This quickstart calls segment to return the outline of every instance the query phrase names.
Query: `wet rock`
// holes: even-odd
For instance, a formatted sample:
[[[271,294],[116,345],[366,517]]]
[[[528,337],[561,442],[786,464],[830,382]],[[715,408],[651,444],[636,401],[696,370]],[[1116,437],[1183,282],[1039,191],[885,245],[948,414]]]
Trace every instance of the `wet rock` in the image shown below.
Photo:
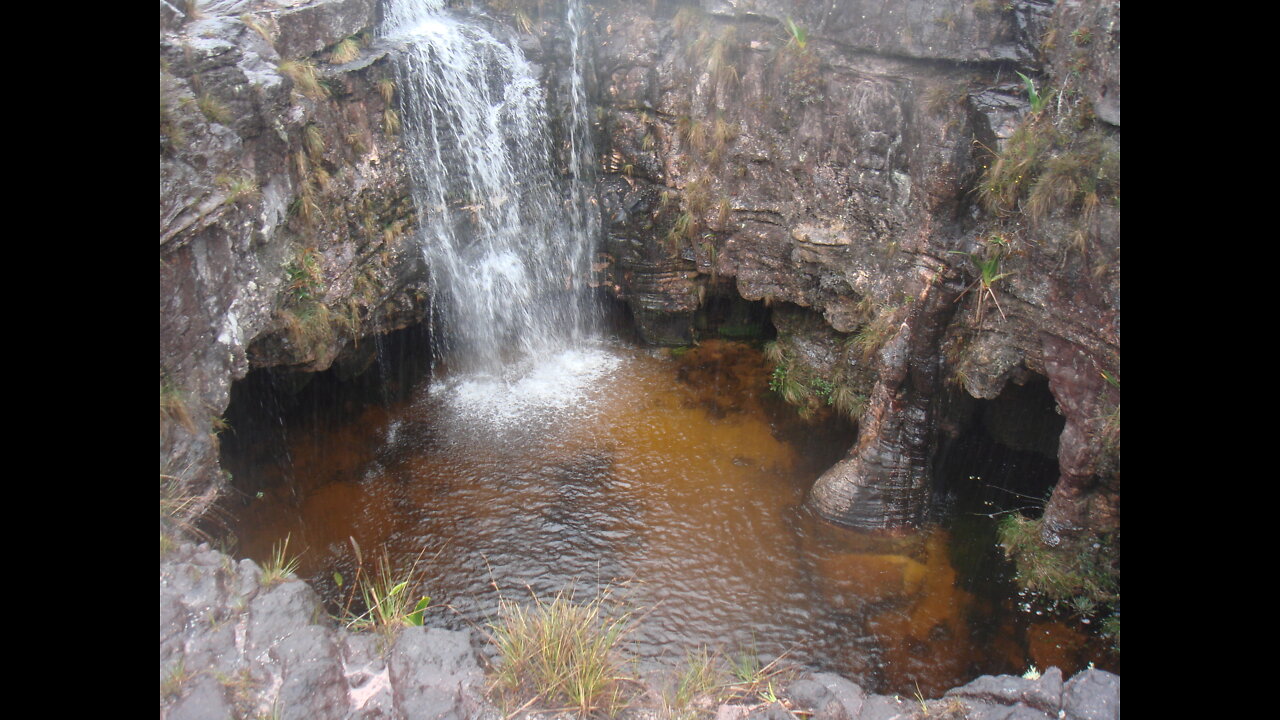
[[[1063,679],[1061,671],[1056,667],[1051,667],[1035,680],[1006,675],[994,676],[982,676],[961,687],[947,691],[943,697],[966,698],[998,705],[1012,706],[1020,703],[1046,714],[1055,715],[1062,706]]]
[[[1117,720],[1120,716],[1120,678],[1116,674],[1094,669],[1088,669],[1076,675],[1068,681],[1063,692],[1063,706],[1066,712],[1066,716],[1072,720]]]
[[[866,695],[860,686],[840,676],[829,673],[811,673],[789,685],[787,695],[800,708],[812,711],[814,720],[855,720],[860,717]]]
[[[864,703],[858,720],[892,720],[912,715],[912,705],[901,698],[881,695],[869,695]],[[916,710],[920,707],[916,705]]]
[[[200,677],[192,681],[192,687],[181,699],[177,701],[165,716],[169,720],[232,720],[236,717],[232,705],[227,699],[223,687],[212,677]]]
[[[332,633],[329,629],[315,625],[308,625],[297,630],[274,646],[270,652],[271,658],[283,666],[281,684],[278,696],[283,718],[295,718],[306,720],[313,718],[338,717],[346,713],[348,705],[344,676]]]
[[[295,7],[284,9],[275,16],[280,28],[276,46],[284,58],[299,58],[317,53],[346,38],[374,25],[376,18],[376,0],[311,0]]]
[[[483,678],[471,646],[469,632],[415,627],[403,630],[397,639],[389,661],[390,676],[395,690],[396,706],[410,717],[466,720],[477,715],[478,705],[474,698],[480,694]]]

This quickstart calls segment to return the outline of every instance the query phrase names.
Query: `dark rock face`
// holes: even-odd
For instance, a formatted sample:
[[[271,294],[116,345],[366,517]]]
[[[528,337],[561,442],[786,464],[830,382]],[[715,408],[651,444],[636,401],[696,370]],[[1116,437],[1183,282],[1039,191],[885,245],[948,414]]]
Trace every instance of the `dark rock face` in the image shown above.
[[[607,229],[601,282],[630,305],[642,335],[655,342],[679,345],[694,337],[691,318],[713,289],[731,281],[743,298],[809,308],[830,328],[802,336],[777,326],[786,348],[825,343],[838,364],[821,361],[808,368],[815,376],[842,378],[867,399],[856,446],[814,486],[810,502],[824,517],[851,526],[884,527],[917,522],[924,509],[941,396],[950,384],[977,398],[995,398],[1008,382],[1044,374],[1068,421],[1059,446],[1063,480],[1048,509],[1056,532],[1070,534],[1118,521],[1118,472],[1098,418],[1113,416],[1118,449],[1118,388],[1099,387],[1104,372],[1119,375],[1119,10],[1115,3],[851,3],[708,0],[699,4],[595,2],[598,82],[604,111],[602,206]],[[1047,108],[1029,107],[1030,93],[1014,71],[1028,73]],[[1026,169],[1007,178],[997,171],[1016,162]],[[838,351],[841,341],[866,349],[859,354]]]
[[[328,53],[309,57],[375,24],[374,0],[326,0],[281,9],[274,4],[254,2],[203,4],[196,18],[161,2],[160,273],[161,468],[180,495],[213,498],[222,479],[217,469],[217,419],[228,403],[230,383],[255,367],[282,365],[311,370],[326,369],[363,335],[384,333],[422,320],[427,296],[419,254],[410,240],[415,221],[394,131],[394,85],[376,47],[359,46],[358,59],[338,68]]]

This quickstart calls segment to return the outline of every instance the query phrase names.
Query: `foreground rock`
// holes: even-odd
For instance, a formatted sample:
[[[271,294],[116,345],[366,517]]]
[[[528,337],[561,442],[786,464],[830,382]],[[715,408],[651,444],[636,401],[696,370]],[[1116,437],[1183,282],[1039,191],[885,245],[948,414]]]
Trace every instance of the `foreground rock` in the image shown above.
[[[162,559],[160,569],[160,657],[161,717],[173,720],[262,717],[319,719],[330,718],[479,718],[497,715],[483,702],[483,675],[472,648],[470,632],[413,627],[403,629],[392,641],[375,634],[355,634],[338,627],[328,617],[313,589],[295,577],[264,586],[262,570],[250,560],[236,561],[203,545],[183,544]]]
[[[484,677],[470,632],[415,627],[402,629],[392,640],[376,634],[350,632],[331,621],[311,587],[295,577],[265,584],[262,569],[248,559],[239,562],[205,545],[181,544],[163,557],[160,564],[160,718],[178,720],[267,717],[318,720],[349,718],[498,718],[507,715],[486,701]],[[1119,717],[1120,677],[1103,671],[1085,670],[1066,682],[1056,667],[1034,680],[1009,676],[983,676],[934,700],[920,701],[868,693],[852,681],[833,674],[804,672],[777,691],[778,701],[721,705],[715,715],[721,720],[745,718],[790,718],[802,712],[817,720],[881,720],[932,717],[978,720],[1108,720]],[[657,710],[637,705],[627,712],[633,717],[652,717]]]

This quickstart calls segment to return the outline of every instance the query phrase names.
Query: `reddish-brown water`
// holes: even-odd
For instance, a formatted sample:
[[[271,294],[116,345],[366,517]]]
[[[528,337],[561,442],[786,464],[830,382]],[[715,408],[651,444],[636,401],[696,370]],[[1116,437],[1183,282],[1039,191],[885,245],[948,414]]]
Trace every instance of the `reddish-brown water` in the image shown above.
[[[803,509],[803,496],[818,474],[849,446],[848,428],[804,426],[768,393],[768,368],[757,351],[736,343],[709,342],[682,356],[618,347],[564,358],[515,386],[438,379],[402,404],[368,407],[353,421],[334,427],[318,422],[302,423],[290,433],[287,467],[262,464],[248,486],[265,488],[238,516],[233,529],[243,554],[261,560],[286,535],[301,556],[301,573],[336,604],[341,596],[333,574],[354,575],[351,538],[369,555],[384,547],[403,568],[417,563],[433,602],[429,623],[484,628],[500,597],[550,596],[567,587],[586,597],[608,584],[638,615],[632,646],[645,663],[676,661],[699,646],[730,655],[752,651],[846,674],[879,691],[934,694],[982,673],[1023,671],[1031,662],[1074,669],[1089,659],[1082,636],[1071,627],[1031,626],[1000,578],[959,577],[953,558],[966,553],[992,558],[975,566],[998,566],[989,527],[979,549],[939,527],[892,537],[860,533],[826,525]]]

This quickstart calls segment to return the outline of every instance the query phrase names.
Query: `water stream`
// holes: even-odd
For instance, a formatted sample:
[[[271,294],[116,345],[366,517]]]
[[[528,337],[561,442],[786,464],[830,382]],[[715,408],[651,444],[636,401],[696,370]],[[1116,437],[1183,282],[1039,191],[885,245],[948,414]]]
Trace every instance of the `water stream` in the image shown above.
[[[387,3],[382,35],[399,46],[394,65],[413,193],[420,219],[420,239],[432,278],[436,351],[454,367],[492,375],[509,375],[512,362],[545,357],[580,346],[594,333],[594,317],[586,281],[599,218],[589,197],[593,156],[589,140],[581,52],[574,32],[573,79],[569,96],[566,167],[559,168],[551,143],[545,93],[514,39],[499,40],[482,24],[443,10],[443,0],[397,0]],[[580,8],[572,2],[569,26],[578,32]]]

